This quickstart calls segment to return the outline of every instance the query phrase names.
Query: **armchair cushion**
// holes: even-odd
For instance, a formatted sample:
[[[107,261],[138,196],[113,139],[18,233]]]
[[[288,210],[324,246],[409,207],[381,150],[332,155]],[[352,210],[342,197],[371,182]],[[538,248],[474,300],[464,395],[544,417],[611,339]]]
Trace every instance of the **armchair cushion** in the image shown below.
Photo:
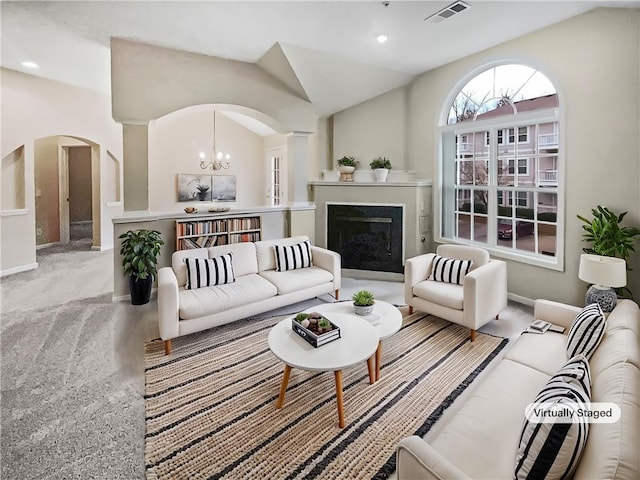
[[[431,272],[427,280],[432,280],[440,282],[452,283],[461,285],[465,276],[471,269],[473,262],[472,260],[457,260],[437,255],[433,258]]]
[[[413,293],[415,296],[430,302],[456,310],[463,310],[463,287],[457,284],[431,281],[425,280],[413,286]]]

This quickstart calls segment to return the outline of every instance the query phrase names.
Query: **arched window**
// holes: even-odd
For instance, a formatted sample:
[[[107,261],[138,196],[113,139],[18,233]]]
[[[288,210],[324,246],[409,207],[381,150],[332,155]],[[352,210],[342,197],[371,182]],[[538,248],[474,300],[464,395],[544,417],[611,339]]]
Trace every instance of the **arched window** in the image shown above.
[[[480,245],[497,255],[562,270],[562,178],[561,139],[558,95],[551,81],[538,70],[525,65],[509,64],[492,67],[475,76],[456,94],[440,127],[442,144],[439,171],[441,189],[438,201],[440,217],[439,240]]]

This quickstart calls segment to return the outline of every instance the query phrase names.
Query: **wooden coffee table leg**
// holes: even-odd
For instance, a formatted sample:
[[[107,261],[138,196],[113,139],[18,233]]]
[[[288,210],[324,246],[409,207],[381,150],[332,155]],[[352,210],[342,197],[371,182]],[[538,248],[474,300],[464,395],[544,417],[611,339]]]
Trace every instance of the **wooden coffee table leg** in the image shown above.
[[[345,424],[344,413],[343,396],[342,373],[340,369],[334,372],[335,376],[336,392],[338,413],[339,425],[340,428],[344,428]]]
[[[378,381],[380,378],[381,358],[382,348],[382,341],[380,340],[378,344],[378,347],[375,353],[375,381]]]
[[[375,377],[375,373],[374,356],[371,356],[367,361],[367,362],[370,384],[374,383],[376,379]]]
[[[283,405],[290,375],[292,367],[286,364],[285,365],[282,382],[280,392],[278,399],[276,403],[276,408],[280,409]]]

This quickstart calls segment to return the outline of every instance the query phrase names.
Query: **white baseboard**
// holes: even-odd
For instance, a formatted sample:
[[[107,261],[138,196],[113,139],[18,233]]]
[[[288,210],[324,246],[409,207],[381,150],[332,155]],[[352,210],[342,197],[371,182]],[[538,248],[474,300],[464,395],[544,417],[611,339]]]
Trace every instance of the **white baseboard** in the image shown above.
[[[91,249],[91,250],[96,251],[104,251],[111,250],[114,248],[113,244],[111,244],[109,245],[92,246]]]
[[[509,300],[529,306],[534,306],[535,300],[522,296],[511,293],[510,294],[509,292],[507,296]]]
[[[34,263],[23,265],[0,271],[0,277],[2,277],[13,274],[32,270],[38,268],[38,264],[39,263],[35,262]]]
[[[36,246],[36,250],[38,250],[49,247],[59,245],[61,245],[61,242],[49,242],[51,243],[41,244]]]

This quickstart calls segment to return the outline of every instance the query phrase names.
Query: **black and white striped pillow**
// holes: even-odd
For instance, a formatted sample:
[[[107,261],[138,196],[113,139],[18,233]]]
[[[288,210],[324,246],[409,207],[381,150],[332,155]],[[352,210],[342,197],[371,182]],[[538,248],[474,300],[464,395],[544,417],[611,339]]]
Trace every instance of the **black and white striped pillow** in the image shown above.
[[[570,421],[567,416],[562,420],[549,416],[545,422],[535,422],[526,417],[521,433],[516,458],[515,479],[561,479],[570,478],[575,470],[586,445],[589,428],[588,417],[574,415]],[[578,407],[586,409],[590,398],[590,375],[588,362],[583,354],[572,359],[553,376],[537,396],[533,403],[539,408],[544,404],[554,404],[559,412],[565,409],[575,412]]]
[[[209,259],[201,258],[186,258],[185,260],[187,271],[187,276],[186,289],[195,289],[205,287],[232,283],[235,282],[235,277],[232,262],[232,252],[224,255]]]
[[[606,320],[599,304],[594,303],[585,307],[576,317],[569,331],[567,341],[567,355],[569,359],[581,353],[582,353],[589,359],[596,349],[604,335],[606,324]]]
[[[441,282],[452,283],[461,285],[465,276],[470,270],[473,264],[473,260],[457,260],[435,255],[432,262],[432,268],[428,280],[433,280]]]
[[[311,244],[309,240],[293,245],[288,246],[276,245],[274,246],[277,271],[286,271],[296,269],[304,268],[312,266],[312,261]]]

